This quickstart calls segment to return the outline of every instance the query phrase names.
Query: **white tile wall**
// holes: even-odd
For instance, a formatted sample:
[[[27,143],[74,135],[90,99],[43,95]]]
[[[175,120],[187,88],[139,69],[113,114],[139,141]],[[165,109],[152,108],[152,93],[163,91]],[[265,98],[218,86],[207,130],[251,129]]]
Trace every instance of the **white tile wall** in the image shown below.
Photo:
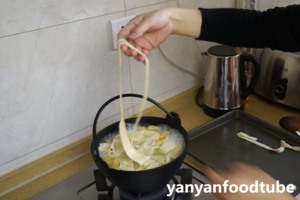
[[[2,0],[0,4],[0,175],[16,167],[46,154],[91,133],[93,119],[100,106],[108,99],[118,94],[118,72],[116,51],[111,51],[111,38],[109,28],[109,20],[132,14],[138,14],[165,7],[173,7],[178,4],[173,0],[88,0],[84,1],[74,0],[30,0],[18,1]],[[170,97],[198,83],[200,80],[191,75],[184,73],[165,60],[156,48],[150,53],[151,77],[150,97],[160,101]],[[171,36],[162,45],[162,49],[169,58],[187,69],[199,75],[203,75],[203,62],[195,45],[193,39],[179,36]],[[142,64],[123,56],[123,88],[123,92],[129,92],[142,93],[144,72]],[[208,7],[235,7],[235,0],[180,0],[181,6],[189,8]],[[118,101],[109,105],[102,115],[98,124],[99,128],[104,127],[118,120]],[[125,103],[127,117],[137,111],[139,100],[126,99]],[[214,43],[199,42],[201,51],[205,50]],[[266,7],[269,3],[262,3]],[[287,1],[297,3],[300,1]],[[278,5],[282,1],[276,1]],[[275,1],[267,0],[271,3]]]
[[[50,144],[90,126],[98,108],[108,99],[118,94],[118,78],[117,51],[110,51],[110,40],[108,20],[124,16],[125,12],[117,13],[75,22],[2,38],[0,40],[1,65],[0,70],[1,90],[0,111],[2,118],[0,122],[0,147],[1,157],[0,162],[1,166]],[[129,57],[123,56],[123,76],[128,78],[123,78],[123,93],[131,92],[129,66]],[[117,102],[107,107],[99,120],[103,120],[118,113],[119,109]],[[124,102],[125,109],[132,107],[132,100],[127,98]],[[88,129],[83,136],[92,132]]]
[[[171,1],[173,2],[173,0],[125,0],[125,6],[126,10],[136,8],[143,7],[155,4],[159,4],[159,3]]]
[[[52,0],[25,0],[21,1],[1,0],[0,3],[0,37],[4,36],[23,32],[66,23],[89,18],[98,16],[105,15],[117,12],[124,11],[124,0]]]
[[[296,4],[300,4],[300,0],[283,0],[285,1],[279,0],[260,0],[259,3],[259,10],[263,11],[269,9],[269,8],[280,7],[284,7],[290,5]]]

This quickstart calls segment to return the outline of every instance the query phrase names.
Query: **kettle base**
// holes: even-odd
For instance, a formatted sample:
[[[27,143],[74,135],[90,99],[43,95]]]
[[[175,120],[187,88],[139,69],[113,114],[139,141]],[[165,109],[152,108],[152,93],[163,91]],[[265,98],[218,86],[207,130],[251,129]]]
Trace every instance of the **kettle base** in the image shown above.
[[[235,110],[244,110],[244,105],[241,106],[237,108],[225,110],[215,109],[208,106],[204,104],[203,105],[203,110],[205,114],[213,118],[216,118],[222,115],[232,111]]]

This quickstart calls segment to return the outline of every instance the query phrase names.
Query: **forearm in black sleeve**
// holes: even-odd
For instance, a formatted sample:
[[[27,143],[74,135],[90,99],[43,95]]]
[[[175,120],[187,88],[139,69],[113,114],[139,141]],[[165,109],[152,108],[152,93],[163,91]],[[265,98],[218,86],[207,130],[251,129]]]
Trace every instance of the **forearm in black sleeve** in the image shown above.
[[[275,8],[262,12],[253,10],[235,9],[228,8],[220,9],[206,9],[200,8],[202,15],[202,25],[199,40],[203,40],[210,41],[233,46],[245,47],[262,48],[268,47],[272,49],[293,52],[300,51],[300,5],[295,5],[284,8]]]

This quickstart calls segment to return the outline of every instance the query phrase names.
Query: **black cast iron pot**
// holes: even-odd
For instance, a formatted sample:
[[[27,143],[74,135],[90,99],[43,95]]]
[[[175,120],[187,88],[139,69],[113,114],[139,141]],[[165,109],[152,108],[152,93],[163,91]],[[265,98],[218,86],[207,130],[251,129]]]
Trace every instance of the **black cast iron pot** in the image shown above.
[[[155,168],[147,170],[135,171],[125,171],[113,169],[108,166],[99,156],[98,148],[95,149],[95,146],[99,146],[100,141],[108,134],[119,130],[119,122],[114,123],[103,129],[97,134],[97,122],[100,115],[103,110],[108,104],[117,99],[119,99],[119,96],[115,96],[106,102],[99,110],[95,118],[93,126],[93,141],[91,145],[91,153],[95,163],[102,173],[110,182],[116,186],[121,190],[125,192],[134,193],[145,193],[153,191],[157,189],[163,188],[174,176],[178,171],[186,155],[188,148],[189,142],[189,138],[187,133],[185,129],[181,126],[181,122],[177,114],[173,112],[169,113],[168,111],[155,101],[149,98],[146,99],[153,103],[165,112],[167,113],[166,118],[150,117],[142,117],[140,121],[140,125],[158,125],[162,124],[167,125],[171,128],[177,129],[183,136],[185,140],[185,147],[183,151],[177,158],[170,162],[162,166]],[[134,97],[143,98],[143,95],[133,94],[123,94],[122,97]],[[125,119],[125,123],[135,123],[136,118]]]

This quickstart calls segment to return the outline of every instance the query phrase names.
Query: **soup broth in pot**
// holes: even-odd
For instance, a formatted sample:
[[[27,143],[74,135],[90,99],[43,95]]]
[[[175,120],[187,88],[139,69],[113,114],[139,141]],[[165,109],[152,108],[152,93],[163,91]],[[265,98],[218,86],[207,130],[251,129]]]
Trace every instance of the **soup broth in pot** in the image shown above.
[[[118,132],[108,134],[107,136],[100,141],[98,148],[101,158],[107,163],[110,168],[127,171],[134,171],[145,170],[155,168],[163,165],[170,162],[180,155],[185,147],[185,142],[184,138],[181,133],[177,130],[171,128],[166,125],[162,125],[156,126],[152,125],[144,126],[139,126],[136,131],[133,130],[134,124],[127,124],[127,131],[128,137],[133,147],[138,151],[144,155],[151,158],[142,165],[140,165],[132,160],[127,156],[125,152]]]

